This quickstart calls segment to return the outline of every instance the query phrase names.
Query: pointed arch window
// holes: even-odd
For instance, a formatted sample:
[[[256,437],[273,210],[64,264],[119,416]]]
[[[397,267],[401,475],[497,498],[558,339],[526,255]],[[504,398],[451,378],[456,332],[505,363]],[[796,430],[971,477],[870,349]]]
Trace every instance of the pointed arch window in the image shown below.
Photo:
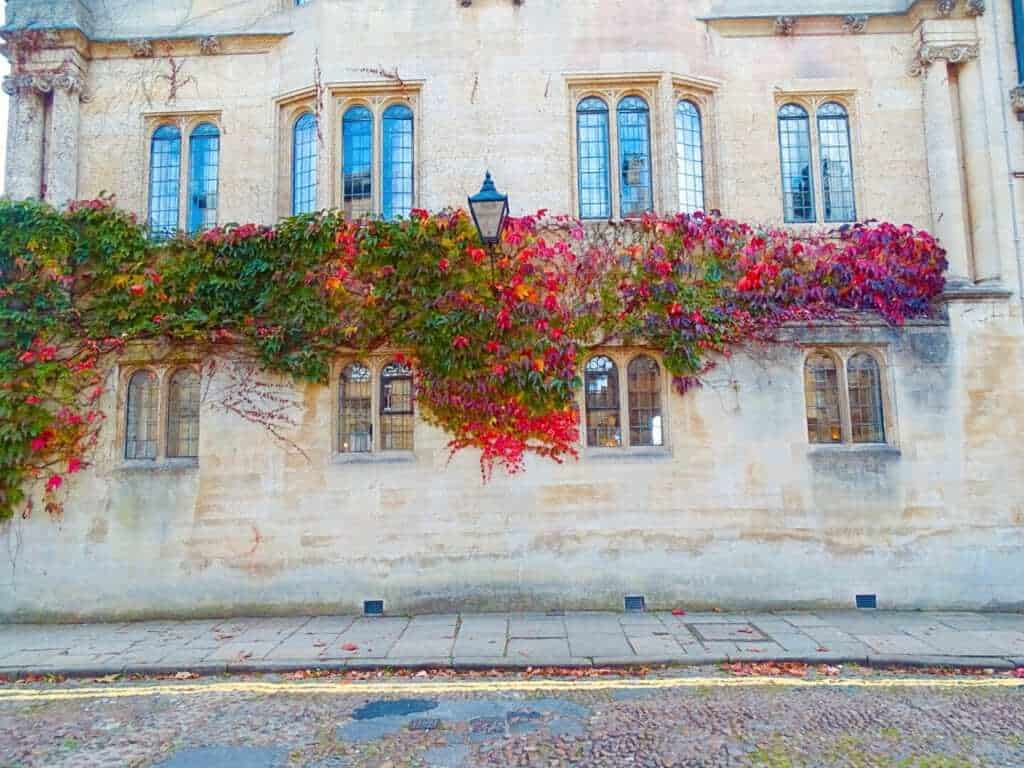
[[[150,155],[148,221],[149,233],[153,239],[160,240],[172,237],[178,229],[179,221],[179,198],[181,167],[181,132],[175,125],[161,125],[154,132],[151,139]]]
[[[689,213],[705,209],[703,145],[703,131],[701,115],[698,106],[692,101],[685,99],[678,102],[675,114],[677,166],[679,197],[679,211]]]
[[[807,110],[796,104],[791,103],[781,106],[778,112],[778,125],[784,211],[784,218],[787,223],[815,222],[815,212],[813,192],[813,179],[811,169],[811,149],[809,120]]]
[[[346,111],[343,118],[342,134],[343,150],[343,205],[346,216],[353,218],[367,216],[372,212],[373,140],[373,116],[369,109],[364,106],[353,106]]]
[[[878,363],[872,355],[862,352],[851,356],[847,363],[847,381],[850,413],[851,439],[852,443],[882,443],[886,442],[883,413],[881,378]]]
[[[381,450],[402,450],[409,451],[413,449],[414,415],[413,373],[410,367],[394,360],[381,368],[381,399],[380,404]]]
[[[293,128],[292,155],[292,214],[296,215],[311,212],[316,209],[317,193],[317,123],[314,113],[306,112],[295,121]]]
[[[190,135],[189,148],[189,191],[187,221],[187,231],[192,235],[216,225],[217,221],[219,186],[219,160],[220,136],[218,128],[213,123],[205,122],[197,125]]]
[[[388,107],[383,114],[382,191],[382,215],[386,220],[408,215],[412,209],[414,189],[414,174],[413,113],[410,108],[402,104],[395,104]]]
[[[618,370],[614,362],[608,357],[603,355],[591,358],[586,365],[584,379],[587,428],[587,445],[591,447],[620,447],[622,443],[620,423],[620,407]]]
[[[822,185],[823,218],[825,222],[847,222],[856,220],[856,213],[849,122],[847,111],[843,106],[835,102],[829,102],[822,105],[817,112],[818,136]]]
[[[338,441],[339,451],[343,453],[367,453],[373,450],[372,405],[372,375],[370,369],[362,363],[356,362],[348,365],[342,372],[339,384],[339,436]]]
[[[168,391],[167,434],[167,456],[171,458],[198,458],[198,449],[200,414],[200,376],[194,369],[179,369],[173,373],[169,380]]]
[[[157,376],[147,369],[134,372],[129,381],[126,404],[125,458],[131,460],[151,460],[157,457],[158,396]]]
[[[807,426],[810,443],[842,443],[843,434],[840,410],[839,382],[836,362],[830,355],[820,352],[808,356],[805,363],[804,376]]]
[[[650,138],[650,112],[647,102],[639,96],[627,96],[620,101],[617,108],[617,122],[620,175],[620,211],[623,218],[639,216],[653,208]]]
[[[577,104],[577,165],[580,217],[584,219],[606,219],[611,217],[611,197],[609,173],[609,113],[607,104],[598,97],[586,97]]]
[[[631,360],[627,368],[630,441],[630,446],[663,446],[664,442],[661,397],[661,374],[659,364],[648,355],[642,355]]]

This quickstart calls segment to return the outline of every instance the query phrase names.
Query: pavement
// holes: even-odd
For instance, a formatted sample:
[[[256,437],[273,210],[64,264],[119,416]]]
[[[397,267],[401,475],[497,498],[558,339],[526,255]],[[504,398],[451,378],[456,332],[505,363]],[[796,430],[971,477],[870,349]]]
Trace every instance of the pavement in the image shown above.
[[[705,665],[735,661],[793,661],[833,664],[981,667],[1002,670],[1024,667],[1024,613],[923,612],[835,610],[810,612],[663,612],[623,613],[601,612],[456,614],[404,616],[305,616],[285,618],[245,618],[50,625],[12,624],[0,626],[0,677],[15,678],[31,675],[98,676],[114,674],[164,674],[185,671],[207,674],[269,672],[314,669],[426,668],[474,669],[573,666]]]

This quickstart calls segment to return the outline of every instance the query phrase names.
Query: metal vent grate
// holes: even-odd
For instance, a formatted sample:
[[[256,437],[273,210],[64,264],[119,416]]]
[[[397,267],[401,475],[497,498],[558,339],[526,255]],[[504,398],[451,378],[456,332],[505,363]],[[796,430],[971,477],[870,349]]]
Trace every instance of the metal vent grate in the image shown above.
[[[877,599],[875,594],[860,594],[856,596],[856,607],[860,609],[873,609],[877,608]]]
[[[384,600],[366,600],[364,603],[364,615],[369,616],[379,616],[384,614]]]
[[[644,596],[625,596],[624,601],[624,609],[628,612],[641,612],[645,611],[645,600]]]

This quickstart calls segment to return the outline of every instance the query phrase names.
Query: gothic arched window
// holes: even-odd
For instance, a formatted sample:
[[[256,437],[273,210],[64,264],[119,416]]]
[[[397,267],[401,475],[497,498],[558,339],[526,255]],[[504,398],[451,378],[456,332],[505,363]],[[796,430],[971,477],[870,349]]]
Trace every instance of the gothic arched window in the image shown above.
[[[170,125],[162,125],[155,130],[151,139],[149,182],[148,226],[151,237],[158,240],[165,239],[173,236],[179,227],[179,202],[181,155],[181,134],[177,127]]]
[[[796,104],[789,103],[782,106],[778,112],[778,125],[784,209],[784,218],[787,223],[814,222],[815,218],[809,120],[807,112],[804,108]]]
[[[189,192],[187,222],[187,231],[192,235],[216,225],[217,221],[219,185],[219,129],[214,125],[205,121],[194,128],[190,136],[189,147]]]
[[[369,215],[373,209],[372,196],[373,115],[366,106],[353,106],[344,113],[342,126],[343,160],[343,205],[346,216],[353,218]]]
[[[842,443],[842,430],[840,410],[839,383],[836,362],[830,355],[818,351],[808,356],[805,363],[804,376],[807,426],[810,443]]]
[[[847,363],[847,376],[850,413],[851,441],[855,443],[885,443],[885,434],[880,373],[878,364],[874,357],[862,352],[852,355]]]
[[[584,373],[585,398],[587,427],[587,445],[593,447],[621,447],[620,410],[618,371],[614,362],[606,356],[595,356],[587,362]]]
[[[627,368],[629,413],[630,446],[662,446],[664,442],[661,400],[661,376],[659,364],[650,356],[642,355],[631,360]]]
[[[620,211],[623,218],[639,216],[653,208],[650,136],[650,112],[647,102],[639,96],[627,96],[620,101],[617,108],[617,122],[620,171],[621,175],[620,196]]]
[[[155,459],[157,455],[158,411],[158,386],[156,374],[147,370],[140,370],[131,375],[128,387],[126,404],[125,459]]]
[[[409,366],[396,362],[390,362],[381,369],[381,450],[413,450],[414,417],[413,373]]]
[[[200,375],[192,368],[182,368],[174,372],[169,379],[167,422],[167,456],[173,458],[197,457],[200,419]]]
[[[386,220],[408,215],[413,205],[414,193],[414,138],[413,114],[410,108],[401,104],[390,105],[384,112],[382,120],[383,134],[382,173],[382,215]]]
[[[695,103],[689,100],[680,100],[677,105],[675,116],[676,124],[676,142],[679,200],[679,211],[690,213],[705,208],[702,122],[699,109]]]
[[[850,135],[848,114],[843,106],[835,102],[828,102],[818,109],[817,120],[822,186],[823,213],[825,222],[847,222],[856,220],[856,215]]]
[[[292,215],[312,212],[316,209],[317,189],[317,120],[314,114],[307,112],[296,120],[293,127],[292,158]]]
[[[584,219],[608,219],[611,215],[611,200],[609,170],[609,116],[607,104],[597,96],[581,99],[577,106],[577,162],[580,217]]]
[[[372,451],[372,375],[370,369],[362,363],[355,362],[348,365],[342,372],[339,384],[339,451],[343,453],[364,453]]]

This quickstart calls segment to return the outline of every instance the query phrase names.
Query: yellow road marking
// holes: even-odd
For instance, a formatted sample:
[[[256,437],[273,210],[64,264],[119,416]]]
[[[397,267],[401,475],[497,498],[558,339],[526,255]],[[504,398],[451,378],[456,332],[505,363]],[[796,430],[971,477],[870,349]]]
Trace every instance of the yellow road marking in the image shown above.
[[[35,702],[113,698],[133,698],[159,695],[168,696],[186,696],[220,694],[369,696],[484,693],[584,692],[614,690],[669,690],[674,689],[776,687],[834,688],[843,687],[874,689],[913,688],[971,689],[976,688],[1024,688],[1024,679],[1004,677],[972,678],[913,677],[909,678],[828,678],[752,677],[684,677],[649,679],[618,679],[588,678],[572,680],[530,679],[459,681],[424,681],[360,682],[322,680],[236,681],[214,681],[206,683],[183,683],[87,686],[71,688],[0,688],[0,702]]]

